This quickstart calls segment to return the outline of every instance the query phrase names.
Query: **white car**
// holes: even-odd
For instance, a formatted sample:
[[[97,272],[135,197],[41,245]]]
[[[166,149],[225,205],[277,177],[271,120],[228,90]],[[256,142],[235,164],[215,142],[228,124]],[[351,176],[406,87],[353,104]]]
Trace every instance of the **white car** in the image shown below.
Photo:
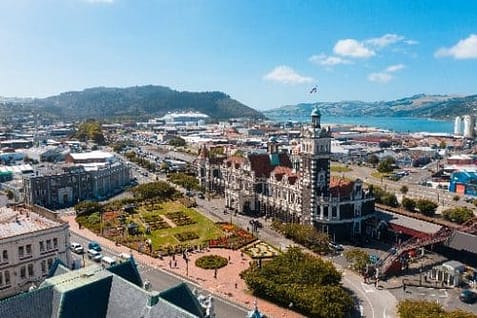
[[[71,251],[77,254],[81,254],[84,253],[84,249],[81,244],[74,242],[73,241],[70,245],[70,247]]]
[[[96,262],[100,262],[103,257],[103,255],[99,252],[93,249],[89,249],[87,252],[89,260],[90,259],[91,259]]]

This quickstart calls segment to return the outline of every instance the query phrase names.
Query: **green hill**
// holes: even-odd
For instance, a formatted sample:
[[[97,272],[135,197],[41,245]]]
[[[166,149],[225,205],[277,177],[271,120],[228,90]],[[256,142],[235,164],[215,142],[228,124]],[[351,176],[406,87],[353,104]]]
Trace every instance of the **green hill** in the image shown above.
[[[65,119],[85,119],[89,118],[102,119],[134,119],[149,118],[153,116],[160,116],[172,111],[195,111],[204,113],[215,119],[225,119],[241,117],[254,118],[266,118],[263,114],[241,103],[222,92],[197,92],[177,91],[166,87],[149,85],[124,88],[112,88],[100,87],[62,93],[58,95],[31,101],[28,106],[37,108],[41,112]]]

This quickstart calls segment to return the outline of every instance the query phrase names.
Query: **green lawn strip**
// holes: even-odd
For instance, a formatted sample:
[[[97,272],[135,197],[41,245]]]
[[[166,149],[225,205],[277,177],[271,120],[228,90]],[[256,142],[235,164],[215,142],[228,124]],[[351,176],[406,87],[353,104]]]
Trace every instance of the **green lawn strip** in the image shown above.
[[[332,173],[333,172],[348,172],[352,171],[352,169],[346,166],[336,165],[331,165],[330,169]]]

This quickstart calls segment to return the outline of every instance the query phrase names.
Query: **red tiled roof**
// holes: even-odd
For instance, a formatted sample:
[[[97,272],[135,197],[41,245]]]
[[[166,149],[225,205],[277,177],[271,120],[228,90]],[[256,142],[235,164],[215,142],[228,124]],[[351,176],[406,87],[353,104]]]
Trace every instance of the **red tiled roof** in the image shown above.
[[[349,197],[353,189],[354,183],[353,181],[342,178],[341,177],[331,176],[330,183],[330,192],[332,196]]]

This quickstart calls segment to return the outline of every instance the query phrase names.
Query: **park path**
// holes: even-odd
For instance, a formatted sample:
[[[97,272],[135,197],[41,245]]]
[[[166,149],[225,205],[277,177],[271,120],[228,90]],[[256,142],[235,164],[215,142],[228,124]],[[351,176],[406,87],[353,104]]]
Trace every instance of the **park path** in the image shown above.
[[[157,259],[130,249],[124,246],[118,246],[113,242],[103,237],[97,235],[84,227],[80,229],[73,215],[69,216],[63,216],[62,219],[69,223],[71,231],[99,244],[117,253],[131,253],[138,262],[152,267],[161,270],[180,276],[184,279],[188,279],[214,294],[226,299],[232,302],[240,304],[248,308],[252,309],[256,300],[260,311],[269,317],[278,318],[282,317],[295,318],[300,318],[304,316],[284,308],[278,306],[272,303],[252,296],[245,283],[239,276],[240,272],[248,268],[251,258],[247,255],[238,251],[227,249],[210,249],[206,251],[193,253],[189,253],[189,264],[188,269],[182,255],[176,255],[174,259],[171,257],[166,257],[162,259]],[[214,271],[201,269],[195,266],[195,260],[201,256],[212,254],[219,255],[225,257],[230,260],[228,265],[218,270],[215,278]]]

